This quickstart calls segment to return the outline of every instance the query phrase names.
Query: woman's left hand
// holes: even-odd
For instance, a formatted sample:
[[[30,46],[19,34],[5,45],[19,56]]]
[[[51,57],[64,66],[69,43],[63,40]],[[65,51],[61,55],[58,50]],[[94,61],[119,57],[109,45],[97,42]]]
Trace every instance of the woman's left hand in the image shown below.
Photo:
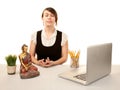
[[[52,61],[48,58],[50,57],[47,57],[44,67],[49,67],[54,65],[54,61]]]

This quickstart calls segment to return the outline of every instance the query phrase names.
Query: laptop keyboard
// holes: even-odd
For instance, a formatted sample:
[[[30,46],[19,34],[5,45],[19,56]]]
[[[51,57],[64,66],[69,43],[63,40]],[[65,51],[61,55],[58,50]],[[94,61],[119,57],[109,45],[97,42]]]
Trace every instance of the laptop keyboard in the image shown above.
[[[86,81],[86,74],[82,74],[74,76],[74,78],[75,78]]]

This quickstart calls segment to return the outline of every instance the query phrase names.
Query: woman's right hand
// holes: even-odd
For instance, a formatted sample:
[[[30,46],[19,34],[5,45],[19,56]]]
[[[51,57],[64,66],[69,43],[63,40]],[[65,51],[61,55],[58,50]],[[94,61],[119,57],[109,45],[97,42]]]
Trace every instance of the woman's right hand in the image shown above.
[[[36,63],[40,66],[44,66],[45,64],[44,59],[38,60],[38,63]]]

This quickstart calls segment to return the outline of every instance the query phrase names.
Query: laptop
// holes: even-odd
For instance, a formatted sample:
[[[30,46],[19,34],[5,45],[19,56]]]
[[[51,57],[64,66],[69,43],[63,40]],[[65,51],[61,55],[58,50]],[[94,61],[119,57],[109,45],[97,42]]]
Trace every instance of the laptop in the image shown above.
[[[74,81],[80,83],[84,85],[87,85],[92,83],[110,74],[111,70],[112,49],[112,43],[103,43],[105,44],[93,45],[88,47],[87,50],[87,60],[86,64],[85,71],[81,69],[84,69],[80,67],[81,68],[78,68],[67,71],[64,72],[59,74],[59,77],[69,80]]]

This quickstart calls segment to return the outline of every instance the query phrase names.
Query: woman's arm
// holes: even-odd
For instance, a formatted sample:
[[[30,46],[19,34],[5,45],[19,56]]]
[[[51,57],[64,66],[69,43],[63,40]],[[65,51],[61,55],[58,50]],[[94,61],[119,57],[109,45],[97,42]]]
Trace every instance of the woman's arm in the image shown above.
[[[38,60],[35,58],[35,52],[36,44],[32,41],[31,40],[30,46],[30,50],[29,50],[31,57],[31,61],[35,64],[42,66],[44,66],[44,59]]]
[[[61,54],[62,52],[62,57],[59,59],[55,61],[54,62],[55,65],[64,63],[64,61],[65,63],[68,57],[68,42],[67,40],[64,46],[62,46],[62,50]]]
[[[35,43],[32,41],[31,40],[30,47],[30,52],[29,50],[31,57],[31,59],[33,63],[38,65],[39,63],[37,59],[35,57]]]

